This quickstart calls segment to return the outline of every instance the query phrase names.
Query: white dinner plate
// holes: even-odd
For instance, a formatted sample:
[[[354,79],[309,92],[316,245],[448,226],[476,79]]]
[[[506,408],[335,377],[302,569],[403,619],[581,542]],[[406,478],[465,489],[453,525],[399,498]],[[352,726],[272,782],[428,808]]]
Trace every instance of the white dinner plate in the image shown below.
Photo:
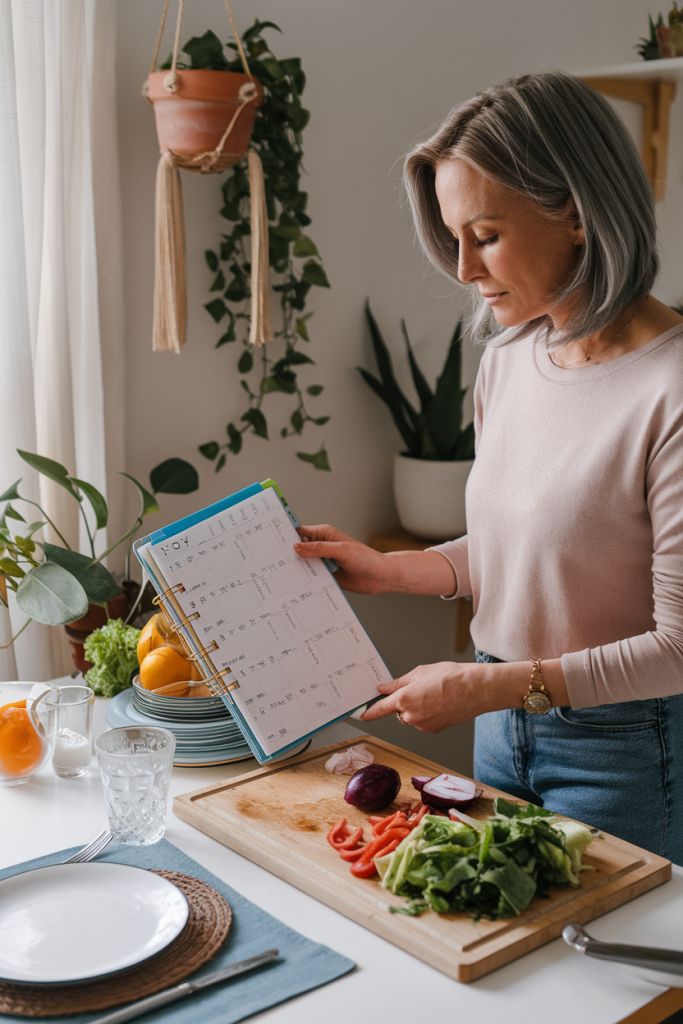
[[[24,984],[70,983],[98,977],[130,967],[159,953],[179,935],[187,922],[189,907],[184,894],[167,879],[143,869],[121,864],[93,863],[55,865],[31,870],[0,881],[0,980]]]

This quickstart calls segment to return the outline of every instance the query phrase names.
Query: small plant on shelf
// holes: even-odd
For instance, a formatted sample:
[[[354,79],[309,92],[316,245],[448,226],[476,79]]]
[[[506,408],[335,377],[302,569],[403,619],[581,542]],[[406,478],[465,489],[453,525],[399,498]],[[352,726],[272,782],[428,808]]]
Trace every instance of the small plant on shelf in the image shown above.
[[[227,441],[209,440],[198,448],[221,471],[229,454],[240,454],[246,432],[268,440],[269,428],[264,409],[266,395],[277,392],[292,396],[294,406],[287,425],[280,429],[280,436],[301,435],[308,424],[323,426],[330,417],[313,414],[309,403],[323,392],[322,384],[301,384],[298,370],[315,362],[299,345],[310,341],[309,322],[312,312],[305,310],[310,287],[330,287],[317,246],[305,231],[312,222],[306,211],[308,195],[300,187],[303,154],[302,134],[311,114],[300,104],[306,81],[300,58],[277,59],[262,34],[267,29],[281,30],[274,23],[257,21],[242,36],[251,71],[264,87],[265,101],[256,115],[251,144],[259,153],[263,167],[269,224],[269,264],[277,279],[273,289],[280,296],[281,326],[275,333],[280,345],[275,358],[272,353],[275,342],[268,343],[257,355],[248,343],[250,258],[246,242],[251,234],[248,173],[245,160],[228,170],[223,182],[221,216],[230,223],[230,230],[224,233],[218,248],[206,251],[206,262],[214,277],[209,291],[217,294],[205,307],[222,331],[217,347],[240,340],[243,347],[237,363],[247,404],[246,411],[226,424]],[[210,31],[188,41],[183,48],[187,61],[177,66],[240,72],[240,60],[228,58],[218,37]],[[331,469],[324,444],[316,453],[297,452],[298,457],[319,469]],[[228,47],[236,51],[236,43],[230,41]]]
[[[361,367],[357,368],[366,382],[387,406],[406,446],[404,454],[416,459],[448,462],[473,460],[474,456],[474,423],[462,428],[463,402],[467,389],[462,387],[461,377],[462,359],[462,324],[458,322],[450,344],[442,371],[433,390],[418,365],[408,336],[405,321],[400,322],[412,376],[419,402],[419,409],[406,397],[395,378],[391,356],[368,303],[366,309],[374,353],[379,373],[379,379]]]

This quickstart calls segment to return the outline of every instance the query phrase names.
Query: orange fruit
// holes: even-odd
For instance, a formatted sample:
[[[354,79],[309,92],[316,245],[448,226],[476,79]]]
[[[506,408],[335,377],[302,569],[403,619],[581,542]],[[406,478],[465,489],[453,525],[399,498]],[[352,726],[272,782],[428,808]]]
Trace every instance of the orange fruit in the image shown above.
[[[159,630],[157,625],[158,615],[154,615],[145,625],[140,635],[137,647],[137,655],[140,666],[145,658],[152,650],[164,645],[165,641]]]
[[[153,690],[172,683],[190,680],[192,675],[193,664],[186,658],[172,647],[165,645],[148,652],[140,666],[140,683],[145,689]]]
[[[17,708],[26,709],[26,699],[20,701],[12,703],[7,704],[1,707],[0,708],[0,713],[7,708]]]
[[[18,777],[29,774],[36,768],[40,761],[43,751],[42,741],[35,731],[25,708],[10,704],[0,709],[0,769],[7,775]]]

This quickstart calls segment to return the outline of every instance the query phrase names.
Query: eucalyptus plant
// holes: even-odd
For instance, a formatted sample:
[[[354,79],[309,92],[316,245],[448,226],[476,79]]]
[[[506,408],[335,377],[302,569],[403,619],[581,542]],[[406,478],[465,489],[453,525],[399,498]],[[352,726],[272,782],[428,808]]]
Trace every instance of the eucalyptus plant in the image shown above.
[[[264,409],[264,397],[275,392],[291,395],[294,406],[287,425],[280,429],[280,436],[301,435],[306,425],[324,426],[330,416],[313,414],[310,402],[323,392],[322,384],[301,384],[298,374],[301,367],[315,363],[298,345],[310,343],[309,322],[312,312],[305,310],[310,287],[330,287],[317,246],[306,230],[312,222],[306,211],[308,196],[300,187],[303,154],[302,133],[311,116],[300,101],[307,81],[299,57],[277,59],[262,34],[267,29],[281,30],[273,22],[257,20],[242,36],[251,71],[264,87],[264,103],[256,115],[251,144],[259,153],[263,167],[269,226],[269,264],[277,279],[273,289],[280,297],[281,328],[274,333],[280,344],[268,343],[257,355],[249,344],[250,259],[246,242],[251,232],[249,208],[249,179],[246,160],[229,169],[223,182],[221,216],[230,223],[217,248],[206,251],[206,262],[213,276],[210,292],[217,293],[204,307],[223,331],[217,342],[217,347],[240,340],[242,347],[237,363],[246,400],[246,411],[226,424],[226,441],[212,440],[201,445],[198,450],[221,471],[229,454],[236,455],[242,450],[245,432],[269,439],[269,428]],[[209,30],[204,36],[191,38],[183,47],[184,59],[177,66],[242,72],[241,60],[228,58],[218,37]],[[324,444],[316,453],[296,452],[299,458],[322,470],[331,469]],[[228,41],[227,47],[236,51],[236,42]]]
[[[140,499],[140,510],[131,528],[100,555],[96,555],[95,540],[97,532],[108,525],[108,508],[104,496],[90,483],[72,476],[62,464],[40,455],[18,450],[20,457],[32,468],[65,489],[78,504],[88,539],[90,555],[73,550],[57,526],[39,504],[21,495],[19,491],[20,478],[0,496],[0,502],[6,502],[0,521],[0,603],[7,607],[8,589],[16,593],[17,606],[29,617],[22,631],[32,619],[50,625],[61,625],[77,620],[86,614],[90,603],[103,606],[112,598],[123,590],[102,563],[103,559],[139,529],[147,515],[159,510],[156,493],[185,494],[197,490],[199,483],[197,472],[189,463],[177,458],[168,459],[153,469],[150,475],[151,492],[128,473],[123,473],[137,488]],[[36,507],[42,517],[30,524],[13,504],[17,501]],[[47,524],[53,528],[62,545],[36,541],[33,537]],[[90,506],[91,520],[86,513],[86,506]]]
[[[391,355],[367,302],[366,314],[370,330],[373,349],[379,373],[379,379],[363,368],[357,368],[365,381],[386,404],[406,446],[405,454],[417,459],[447,461],[461,461],[474,459],[474,423],[462,428],[463,401],[468,388],[462,386],[462,321],[458,322],[449,346],[443,368],[433,390],[417,363],[404,320],[401,323],[412,377],[419,402],[419,409],[415,407],[399,386],[394,373]]]

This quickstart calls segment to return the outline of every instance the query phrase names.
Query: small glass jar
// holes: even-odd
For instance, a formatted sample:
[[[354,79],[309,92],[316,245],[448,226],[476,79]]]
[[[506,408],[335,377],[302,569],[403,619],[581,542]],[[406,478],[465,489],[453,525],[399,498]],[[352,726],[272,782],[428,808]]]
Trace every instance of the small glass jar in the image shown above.
[[[92,689],[84,685],[68,685],[51,692],[42,699],[44,703],[55,708],[56,714],[55,742],[52,758],[53,770],[57,776],[65,778],[77,778],[88,774],[92,757],[92,720],[95,697]]]

